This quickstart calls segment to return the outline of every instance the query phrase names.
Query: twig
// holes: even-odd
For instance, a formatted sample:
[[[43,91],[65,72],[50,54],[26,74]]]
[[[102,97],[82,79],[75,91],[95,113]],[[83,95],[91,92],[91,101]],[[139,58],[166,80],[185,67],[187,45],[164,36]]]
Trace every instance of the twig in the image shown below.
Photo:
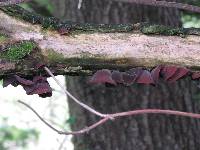
[[[71,135],[75,135],[84,133],[88,132],[92,129],[93,129],[102,124],[108,120],[110,119],[108,118],[104,118],[102,119],[98,122],[88,127],[78,131],[69,132],[61,131],[57,129],[50,124],[46,121],[38,114],[36,110],[34,110],[31,106],[26,103],[22,101],[18,100],[18,102],[22,104],[31,110],[41,121],[54,131],[58,133],[58,134]]]
[[[31,106],[22,101],[18,100],[18,102],[24,105],[28,108],[33,112],[35,113],[38,118],[50,128],[58,133],[62,132],[58,130],[51,125],[42,118]]]
[[[78,104],[87,110],[96,115],[102,117],[107,117],[108,115],[107,114],[103,114],[97,111],[85,104],[81,102],[76,98],[68,91],[63,86],[56,78],[50,70],[46,67],[44,67],[45,71],[49,74],[60,87],[68,96]]]
[[[115,0],[113,1],[123,2],[134,3],[144,5],[146,5],[158,7],[162,7],[175,8],[179,9],[193,12],[200,13],[200,7],[192,5],[180,3],[174,2],[161,1],[153,0]]]
[[[191,113],[187,112],[184,112],[172,110],[168,110],[154,109],[150,109],[136,110],[124,112],[116,113],[112,114],[108,114],[108,117],[106,117],[95,123],[90,126],[85,128],[78,131],[67,132],[65,131],[61,131],[55,128],[43,119],[33,108],[24,102],[23,102],[19,100],[18,102],[24,105],[32,111],[38,116],[40,120],[53,130],[59,134],[70,135],[77,135],[85,133],[87,133],[91,130],[103,124],[109,120],[111,119],[109,117],[115,118],[128,116],[132,116],[144,114],[159,114],[172,115],[188,117],[200,119],[200,114]]]
[[[66,135],[59,145],[58,150],[62,150],[64,145],[67,140],[68,137]]]
[[[30,1],[31,0],[6,0],[2,2],[0,0],[0,6],[6,6],[10,5],[17,4]]]

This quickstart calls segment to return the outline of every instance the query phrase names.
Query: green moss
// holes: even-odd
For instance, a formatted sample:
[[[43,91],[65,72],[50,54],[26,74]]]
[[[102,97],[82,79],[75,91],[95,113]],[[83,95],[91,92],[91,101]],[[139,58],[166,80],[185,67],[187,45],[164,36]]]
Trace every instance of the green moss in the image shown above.
[[[54,51],[55,50],[48,50],[47,54],[48,52],[47,56],[49,61],[58,62],[63,62],[65,60],[63,55]]]
[[[31,52],[36,46],[36,44],[30,41],[24,41],[22,42],[13,44],[9,46],[8,47],[5,51],[6,52],[2,52],[0,55],[1,58],[5,58],[11,60],[15,60],[13,61],[21,59],[27,55],[31,53]]]
[[[5,35],[0,33],[0,43],[4,43],[7,39],[8,37]]]
[[[184,29],[180,28],[174,28],[166,26],[160,25],[143,25],[145,26],[141,27],[141,32],[145,34],[151,34],[166,35],[186,35],[186,31]]]
[[[60,24],[59,25],[59,20],[53,17],[44,17],[35,13],[31,12],[30,12],[19,6],[15,5],[10,5],[12,6],[8,6],[0,8],[0,9],[6,13],[11,16],[13,16],[17,18],[22,19],[33,24],[41,24],[43,28],[52,28],[57,29]]]
[[[87,23],[83,24],[79,23],[81,24],[73,24],[72,26],[72,30],[73,28],[72,32],[77,33],[93,33],[97,32],[102,33],[106,33],[123,32],[131,32],[133,29],[133,25],[131,24],[91,24]]]

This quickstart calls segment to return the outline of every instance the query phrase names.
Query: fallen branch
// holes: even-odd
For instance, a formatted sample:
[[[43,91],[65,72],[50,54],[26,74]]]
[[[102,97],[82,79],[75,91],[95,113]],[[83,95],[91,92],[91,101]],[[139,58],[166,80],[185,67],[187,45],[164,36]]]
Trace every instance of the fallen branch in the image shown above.
[[[199,41],[200,33],[200,29],[190,29],[174,28],[163,26],[140,23],[136,24],[121,24],[117,25],[95,24],[86,24],[63,22],[55,18],[45,18],[29,12],[18,6],[11,6],[7,7],[0,7],[0,34],[1,39],[0,42],[0,75],[5,75],[17,73],[21,75],[32,75],[37,72],[36,63],[44,64],[53,70],[56,75],[61,74],[70,74],[81,75],[85,74],[90,75],[101,69],[110,69],[125,70],[136,67],[152,68],[161,64],[165,65],[170,64],[196,69],[200,68],[200,54],[199,49],[200,45]],[[9,56],[5,54],[13,47],[25,45],[24,41],[35,48],[29,50],[28,53],[22,53],[22,56]],[[13,54],[15,52],[8,52],[8,54]],[[13,43],[14,40],[18,43]]]

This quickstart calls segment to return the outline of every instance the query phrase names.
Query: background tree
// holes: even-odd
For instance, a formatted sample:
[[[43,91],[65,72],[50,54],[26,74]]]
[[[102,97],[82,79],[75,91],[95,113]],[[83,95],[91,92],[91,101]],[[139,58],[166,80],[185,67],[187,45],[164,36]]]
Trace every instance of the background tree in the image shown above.
[[[103,150],[101,149],[112,150],[123,149],[130,150],[134,149],[147,150],[156,150],[160,149],[169,150],[173,149],[176,150],[188,149],[193,150],[199,149],[199,142],[198,138],[200,131],[199,120],[170,116],[166,117],[159,115],[152,115],[150,116],[144,115],[141,117],[128,117],[125,119],[110,122],[85,135],[74,137],[75,150]],[[84,98],[85,102],[102,112],[107,113],[126,111],[131,109],[150,108],[156,108],[180,110],[184,111],[199,112],[199,101],[195,100],[198,90],[195,84],[188,78],[177,82],[173,84],[161,83],[156,87],[140,85],[136,85],[129,87],[119,87],[109,88],[102,85],[96,86],[92,86],[86,83],[87,78],[81,77],[67,77],[67,87],[73,94],[82,99]],[[64,20],[68,20],[80,22],[99,23],[127,23],[148,22],[173,26],[181,26],[181,14],[178,10],[174,9],[157,8],[148,6],[144,6],[126,3],[116,2],[105,0],[83,0],[82,3],[81,9],[77,9],[78,4],[78,0],[54,0],[53,4],[55,8],[54,15]],[[69,101],[71,115],[76,117],[77,124],[72,125],[72,129],[78,129],[82,126],[97,121],[97,117],[81,109]]]

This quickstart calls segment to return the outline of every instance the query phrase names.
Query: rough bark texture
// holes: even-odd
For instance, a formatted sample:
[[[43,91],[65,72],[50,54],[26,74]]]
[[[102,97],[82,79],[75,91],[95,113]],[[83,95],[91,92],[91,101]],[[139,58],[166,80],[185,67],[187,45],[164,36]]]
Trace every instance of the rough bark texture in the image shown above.
[[[162,8],[158,9],[154,7],[144,6],[127,3],[114,2],[111,0],[110,1],[106,0],[101,1],[93,0],[83,0],[82,2],[82,6],[80,10],[78,8],[78,0],[70,1],[72,0],[63,1],[65,0],[60,0],[56,1],[54,0],[55,8],[56,6],[55,16],[60,18],[77,22],[98,23],[120,23],[145,22],[143,21],[159,24],[163,24],[173,26],[181,26],[181,24],[180,20],[175,19],[180,17],[180,13],[177,11],[171,11],[170,9],[166,9]],[[167,16],[168,17],[163,17],[163,16]]]
[[[144,116],[132,117],[128,117],[110,122],[85,135],[74,137],[75,150],[148,150],[196,150],[200,149],[200,143],[199,139],[200,131],[200,121],[198,120],[179,117],[175,117],[159,115],[142,115]],[[106,113],[125,111],[133,109],[146,108],[157,108],[179,110],[198,113],[200,111],[198,91],[196,84],[189,79],[185,79],[170,85],[165,83],[161,83],[156,87],[137,85],[129,87],[123,87],[109,88],[102,86],[93,86],[86,84],[86,78],[74,77],[72,78],[67,78],[67,86],[74,95],[100,111]],[[122,23],[144,21],[157,22],[174,26],[180,26],[180,15],[177,10],[167,9],[158,9],[147,7],[142,7],[138,5],[123,4],[110,1],[87,0],[83,1],[81,10],[77,10],[78,0],[68,0],[65,2],[56,0],[57,6],[56,10],[62,10],[55,15],[69,20],[85,22],[106,23]],[[71,116],[76,117],[76,123],[72,125],[72,129],[78,129],[94,122],[97,121],[98,118],[81,109],[69,100]]]
[[[200,121],[195,119],[190,119],[182,117],[178,117],[161,115],[142,115],[135,117],[130,117],[118,119],[107,123],[100,127],[99,127],[85,135],[74,137],[75,150],[82,150],[86,149],[93,150],[131,150],[135,149],[144,150],[199,150],[199,140],[200,128],[199,130]],[[75,95],[89,105],[94,107],[99,111],[107,113],[111,113],[131,110],[143,108],[156,108],[178,110],[199,113],[200,110],[199,105],[200,104],[198,95],[199,89],[196,88],[196,84],[192,83],[190,79],[185,79],[170,85],[166,83],[161,83],[156,87],[139,85],[135,85],[130,87],[124,87],[110,88],[103,86],[90,86],[85,83],[87,79],[83,78],[74,77],[68,80],[68,89]],[[72,127],[72,129],[78,129],[96,122],[99,118],[92,115],[86,111],[82,111],[78,106],[70,101],[71,115],[76,118],[76,122]]]

